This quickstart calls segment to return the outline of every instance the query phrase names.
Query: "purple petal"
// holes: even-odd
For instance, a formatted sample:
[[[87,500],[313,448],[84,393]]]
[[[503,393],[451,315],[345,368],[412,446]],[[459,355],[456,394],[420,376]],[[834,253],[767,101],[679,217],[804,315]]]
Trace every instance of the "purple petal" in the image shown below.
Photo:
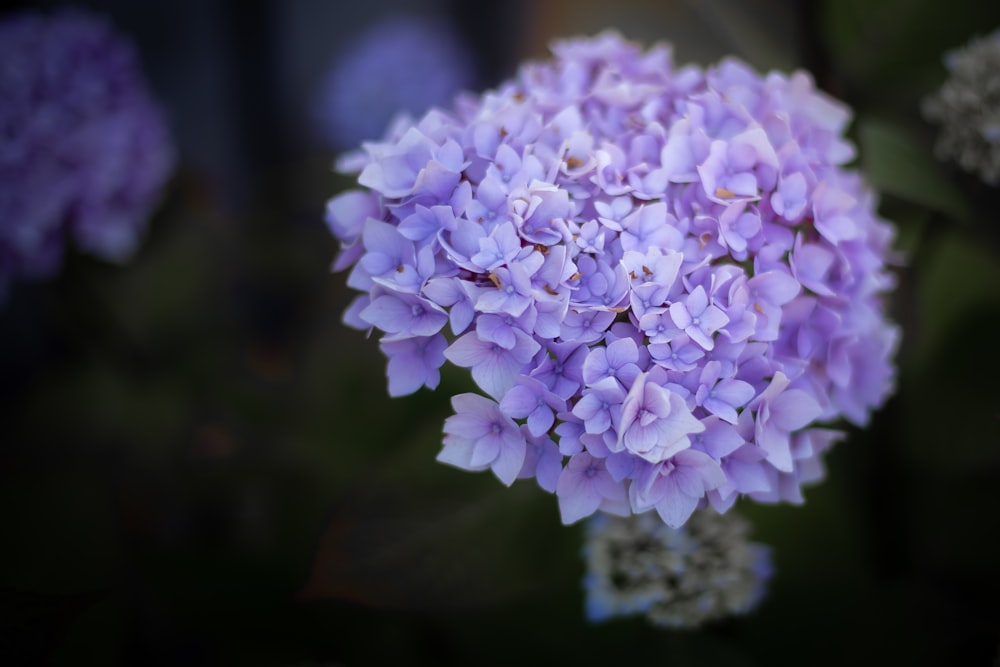
[[[822,414],[822,408],[812,396],[801,390],[793,389],[784,392],[771,402],[771,422],[786,432],[794,431],[807,425],[817,418]]]
[[[536,437],[548,432],[554,422],[554,415],[552,410],[546,406],[544,405],[538,407],[528,415],[527,424],[530,433]]]
[[[500,402],[500,407],[503,412],[516,419],[523,419],[527,417],[538,407],[539,397],[538,393],[531,387],[523,384],[517,384],[508,391]]]
[[[455,365],[462,367],[472,367],[482,363],[490,356],[493,344],[482,341],[475,332],[470,332],[455,340],[444,352],[444,356]]]
[[[638,358],[638,349],[635,341],[630,338],[622,338],[611,343],[606,347],[607,365],[611,368],[620,368],[627,364],[637,362]]]
[[[510,486],[516,478],[523,465],[526,452],[525,440],[518,430],[514,429],[510,433],[505,435],[504,440],[497,457],[491,467],[494,473],[503,484]]]
[[[655,508],[658,514],[667,525],[673,528],[677,528],[684,524],[697,507],[699,499],[683,493],[671,477],[667,477],[660,483],[664,486],[662,499],[656,503]]]

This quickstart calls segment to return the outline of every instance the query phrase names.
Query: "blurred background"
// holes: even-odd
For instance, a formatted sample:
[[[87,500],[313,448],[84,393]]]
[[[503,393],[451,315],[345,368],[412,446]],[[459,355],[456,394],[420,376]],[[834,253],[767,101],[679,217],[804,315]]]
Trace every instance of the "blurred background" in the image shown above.
[[[14,282],[0,316],[0,662],[10,665],[498,665],[652,660],[669,665],[1000,665],[1000,269],[1000,189],[933,157],[937,128],[921,116],[920,105],[946,78],[943,54],[1000,27],[1000,4],[965,0],[617,0],[452,1],[190,0],[147,3],[109,0],[74,4],[103,14],[135,42],[151,87],[167,112],[178,155],[178,167],[133,259],[120,267],[71,250],[54,280]],[[339,322],[353,294],[329,267],[337,248],[322,219],[325,200],[351,184],[331,169],[335,155],[365,138],[334,107],[345,95],[332,74],[368,29],[400,15],[408,20],[433,18],[454,30],[463,88],[485,90],[513,74],[519,60],[544,57],[550,39],[614,29],[647,45],[663,39],[674,44],[675,62],[707,65],[733,53],[761,70],[806,68],[823,88],[854,106],[860,168],[882,194],[880,212],[900,226],[899,249],[906,253],[891,311],[904,330],[897,394],[864,431],[856,429],[827,456],[827,481],[808,489],[802,507],[740,504],[757,541],[771,545],[776,571],[757,611],[695,631],[665,631],[634,618],[589,625],[583,615],[581,528],[560,525],[555,499],[528,483],[505,489],[489,474],[473,475],[435,463],[450,396],[472,386],[463,371],[445,371],[440,389],[390,401],[378,344]],[[61,2],[0,2],[1,17],[22,9],[55,10]],[[376,89],[362,116],[382,114]]]

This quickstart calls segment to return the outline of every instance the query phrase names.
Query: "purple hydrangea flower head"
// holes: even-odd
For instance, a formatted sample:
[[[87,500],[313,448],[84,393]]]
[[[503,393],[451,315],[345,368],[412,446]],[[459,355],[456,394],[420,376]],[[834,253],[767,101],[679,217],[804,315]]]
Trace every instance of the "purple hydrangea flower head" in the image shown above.
[[[352,147],[363,141],[377,139],[383,134],[393,117],[400,113],[421,114],[431,107],[449,104],[456,93],[472,85],[474,74],[470,53],[453,28],[443,19],[396,16],[378,22],[346,44],[331,66],[320,85],[314,112],[316,129],[322,140],[339,149]]]
[[[672,528],[659,522],[649,513],[622,518],[598,514],[586,522],[584,554],[587,570],[584,579],[587,618],[598,622],[618,617],[643,615],[654,625],[676,628],[694,628],[716,620],[752,611],[762,599],[773,572],[769,547],[749,540],[749,523],[734,512],[723,515],[702,511],[694,514],[684,527]]]
[[[15,14],[0,22],[0,296],[13,278],[44,279],[58,273],[67,244],[97,256],[117,263],[126,260],[135,248],[173,167],[175,158],[164,116],[146,84],[134,46],[102,17],[77,10],[64,10],[48,15],[27,12]]]
[[[874,195],[847,165],[855,150],[843,136],[850,110],[816,89],[806,73],[760,75],[733,58],[706,69],[673,66],[667,46],[644,51],[613,33],[555,43],[553,60],[525,64],[514,78],[479,96],[462,96],[450,110],[434,110],[354,152],[340,163],[362,186],[334,197],[327,209],[327,224],[342,244],[334,268],[354,268],[347,283],[361,293],[345,315],[346,324],[376,332],[388,357],[389,390],[395,395],[436,385],[443,360],[468,370],[486,399],[461,398],[447,423],[443,462],[471,470],[493,469],[505,482],[530,476],[556,496],[565,524],[599,512],[650,516],[675,529],[706,508],[725,513],[741,495],[763,502],[801,502],[800,486],[822,477],[821,456],[839,436],[838,421],[863,425],[892,391],[898,328],[887,319],[883,301],[895,282],[889,269],[894,228],[876,215]]]
[[[935,153],[940,159],[956,162],[963,170],[977,175],[984,182],[993,186],[1000,186],[1000,63],[1000,28],[987,36],[974,39],[963,47],[946,53],[943,61],[949,74],[940,89],[923,101],[923,113],[927,119],[940,125],[940,131],[935,146]]]

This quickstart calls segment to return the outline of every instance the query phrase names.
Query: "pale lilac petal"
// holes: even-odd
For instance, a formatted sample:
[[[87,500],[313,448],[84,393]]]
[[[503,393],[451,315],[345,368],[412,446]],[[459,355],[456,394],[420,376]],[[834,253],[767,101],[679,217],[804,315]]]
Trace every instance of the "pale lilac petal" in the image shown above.
[[[494,473],[503,484],[509,486],[513,483],[522,467],[524,462],[526,447],[524,439],[516,431],[504,439],[505,441],[491,467]]]
[[[470,463],[474,466],[480,468],[489,466],[496,460],[501,451],[501,442],[500,438],[490,435],[486,435],[478,440],[473,447]]]
[[[442,449],[436,457],[437,461],[463,469],[471,471],[478,471],[486,469],[487,466],[474,466],[471,462],[473,448],[471,443],[463,440],[450,438],[445,438]]]
[[[801,390],[792,389],[784,392],[771,402],[771,418],[778,427],[787,432],[794,431],[807,425],[822,414],[822,408],[812,396]]]
[[[492,345],[481,340],[476,333],[470,332],[455,340],[444,352],[445,357],[454,364],[463,367],[472,367],[484,362],[490,356]]]
[[[527,425],[532,435],[538,436],[547,432],[554,423],[555,417],[552,410],[544,406],[540,406],[531,412],[528,416],[527,421]]]
[[[684,494],[670,476],[662,482],[664,487],[663,496],[655,506],[656,512],[669,527],[676,528],[684,524],[697,507],[700,499]]]
[[[560,474],[556,487],[562,523],[568,525],[594,513],[601,504],[603,497],[594,479],[605,473],[589,454],[581,453],[572,457]]]

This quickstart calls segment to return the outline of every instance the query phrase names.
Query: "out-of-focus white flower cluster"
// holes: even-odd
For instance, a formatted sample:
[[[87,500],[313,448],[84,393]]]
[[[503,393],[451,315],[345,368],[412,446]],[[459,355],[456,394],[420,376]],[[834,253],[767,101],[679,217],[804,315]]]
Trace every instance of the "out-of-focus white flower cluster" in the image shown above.
[[[752,610],[763,597],[772,569],[769,550],[766,546],[748,541],[749,523],[733,511],[721,515],[711,511],[698,511],[680,528],[670,528],[650,513],[621,517],[605,514],[597,514],[587,521],[584,553],[588,570],[584,579],[588,619],[600,622],[613,617],[644,614],[655,625],[674,628],[696,627],[708,622]]]
[[[984,182],[993,186],[1000,184],[1000,29],[989,36],[972,40],[964,47],[946,54],[944,61],[949,73],[948,78],[937,92],[924,100],[922,111],[927,119],[941,125],[934,151],[939,159],[956,163],[965,171],[976,175]]]

